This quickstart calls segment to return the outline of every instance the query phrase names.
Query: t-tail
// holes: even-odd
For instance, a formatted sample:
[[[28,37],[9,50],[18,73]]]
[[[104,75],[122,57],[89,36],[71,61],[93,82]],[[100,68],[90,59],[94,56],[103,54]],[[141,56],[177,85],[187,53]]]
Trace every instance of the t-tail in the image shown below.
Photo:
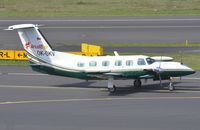
[[[38,25],[30,24],[19,24],[21,25],[17,25],[9,26],[7,30],[17,30],[19,36],[21,41],[24,48],[27,52],[30,59],[34,59],[39,61],[48,62],[50,60],[49,57],[55,55],[54,50],[53,52],[52,48],[41,32],[38,27]]]

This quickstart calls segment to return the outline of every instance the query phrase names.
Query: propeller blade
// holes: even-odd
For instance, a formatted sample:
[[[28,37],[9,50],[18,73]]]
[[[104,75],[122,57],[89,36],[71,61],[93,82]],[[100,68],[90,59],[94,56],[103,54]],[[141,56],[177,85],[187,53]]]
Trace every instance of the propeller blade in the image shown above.
[[[162,86],[162,81],[160,73],[159,74],[160,86],[161,88]]]

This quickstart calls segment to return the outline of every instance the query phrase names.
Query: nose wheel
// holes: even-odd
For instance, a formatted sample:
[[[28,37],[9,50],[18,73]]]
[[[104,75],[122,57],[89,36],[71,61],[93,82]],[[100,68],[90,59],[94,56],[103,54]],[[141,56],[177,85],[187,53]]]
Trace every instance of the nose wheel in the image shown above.
[[[172,80],[174,79],[171,77],[170,77],[169,90],[169,91],[173,91],[175,88]]]
[[[116,92],[116,86],[114,84],[112,88],[108,88],[108,90],[111,94]]]
[[[170,82],[169,85],[169,91],[173,91],[175,88],[173,84],[173,83]]]

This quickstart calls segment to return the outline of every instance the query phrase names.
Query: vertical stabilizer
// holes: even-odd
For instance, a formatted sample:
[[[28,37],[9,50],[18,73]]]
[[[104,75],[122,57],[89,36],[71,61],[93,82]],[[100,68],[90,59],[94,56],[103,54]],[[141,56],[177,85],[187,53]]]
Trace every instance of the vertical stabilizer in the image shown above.
[[[55,54],[50,45],[41,32],[38,27],[38,25],[30,24],[21,24],[17,25],[9,26],[7,30],[17,30],[19,36],[21,41],[24,48],[28,53],[28,56],[32,58],[37,58],[46,61],[50,56],[54,56]]]

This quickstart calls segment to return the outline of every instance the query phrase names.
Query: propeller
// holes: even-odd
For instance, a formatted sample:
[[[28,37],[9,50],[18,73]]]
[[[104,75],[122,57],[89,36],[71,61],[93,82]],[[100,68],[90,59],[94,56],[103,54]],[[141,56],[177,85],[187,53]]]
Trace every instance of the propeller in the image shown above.
[[[183,62],[182,51],[179,51],[180,55],[180,63],[183,64]],[[180,75],[180,80],[182,80],[182,77]]]
[[[159,62],[159,67],[155,68],[157,69],[155,70],[159,78],[160,83],[160,87],[162,87],[162,80],[161,76],[162,68],[161,69],[162,56],[161,57],[161,58]]]
[[[159,76],[156,78],[158,78],[160,82],[160,86],[162,87],[162,79],[161,74],[163,70],[161,67],[162,61],[162,57],[161,55],[160,60],[157,60],[157,64],[159,62],[158,66],[156,68],[152,69],[145,69],[143,70],[151,73],[155,75],[155,76]]]

